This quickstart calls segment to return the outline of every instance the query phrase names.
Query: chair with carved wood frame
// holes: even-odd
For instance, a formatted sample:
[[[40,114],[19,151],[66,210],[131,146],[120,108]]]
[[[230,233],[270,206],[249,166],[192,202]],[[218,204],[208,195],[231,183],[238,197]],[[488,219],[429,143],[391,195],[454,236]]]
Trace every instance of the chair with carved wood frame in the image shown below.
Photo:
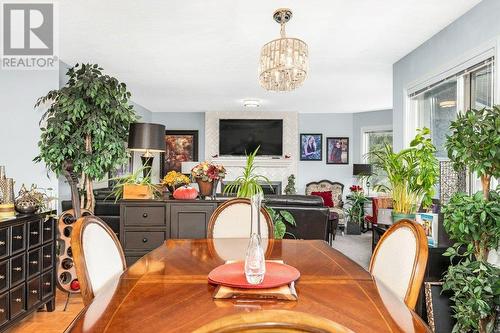
[[[124,254],[119,241],[114,232],[99,218],[95,216],[87,216],[78,219],[73,229],[71,243],[73,256],[84,304],[88,305],[93,299],[108,282],[120,276],[127,268]]]
[[[250,234],[250,229],[251,219],[250,215],[251,211],[251,207],[250,200],[245,198],[236,198],[227,201],[218,207],[216,209],[210,218],[208,225],[207,238],[249,238]],[[261,238],[274,238],[274,229],[273,222],[269,214],[263,206],[260,210],[261,220]]]
[[[428,257],[428,244],[426,236],[422,226],[410,220],[406,219],[398,222],[391,226],[383,235],[379,241],[373,253],[370,263],[369,270],[376,280],[382,283],[407,305],[409,308],[414,309],[416,304],[423,281]]]
[[[353,331],[340,324],[319,316],[296,311],[280,310],[265,310],[263,311],[256,311],[244,313],[244,312],[220,318],[195,330],[194,333],[218,333],[241,332],[276,332],[285,333],[298,332],[331,333],[352,333]]]

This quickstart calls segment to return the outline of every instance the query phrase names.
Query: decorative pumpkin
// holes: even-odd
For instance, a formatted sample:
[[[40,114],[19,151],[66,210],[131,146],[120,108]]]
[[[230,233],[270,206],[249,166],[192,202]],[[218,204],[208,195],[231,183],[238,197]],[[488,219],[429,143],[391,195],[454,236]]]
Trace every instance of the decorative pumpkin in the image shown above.
[[[75,279],[71,282],[70,287],[71,289],[75,291],[80,289],[79,281],[76,279]]]
[[[195,188],[188,186],[183,186],[178,188],[174,191],[173,196],[175,199],[182,200],[191,200],[197,198],[198,194],[198,192]]]

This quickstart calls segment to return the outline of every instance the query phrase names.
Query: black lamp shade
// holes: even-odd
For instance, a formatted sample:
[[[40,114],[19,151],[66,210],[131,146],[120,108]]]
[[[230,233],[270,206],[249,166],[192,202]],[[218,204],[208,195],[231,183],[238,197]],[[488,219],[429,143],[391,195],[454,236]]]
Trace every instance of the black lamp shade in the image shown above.
[[[160,124],[144,123],[134,123],[130,125],[128,143],[128,148],[131,150],[136,151],[165,152],[165,126]]]
[[[372,165],[370,164],[353,164],[353,175],[356,176],[368,176],[372,175]]]

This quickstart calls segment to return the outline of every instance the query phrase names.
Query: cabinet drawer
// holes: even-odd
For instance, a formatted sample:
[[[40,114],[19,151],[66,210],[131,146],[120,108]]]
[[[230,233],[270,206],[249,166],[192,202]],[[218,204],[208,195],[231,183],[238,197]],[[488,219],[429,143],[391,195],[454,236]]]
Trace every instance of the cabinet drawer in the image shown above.
[[[2,292],[8,288],[9,286],[8,280],[9,276],[9,260],[6,260],[0,263],[0,292]]]
[[[43,243],[47,242],[53,239],[54,229],[54,218],[51,217],[43,221],[42,226],[42,235]]]
[[[41,298],[40,281],[41,281],[40,277],[36,277],[28,282],[27,287],[27,308],[30,309],[37,305],[37,304],[41,302]]]
[[[53,277],[54,279],[53,272],[49,271],[41,275],[41,295],[42,299],[52,296],[52,295],[54,291],[54,284]]]
[[[9,253],[9,228],[1,228],[0,231],[0,258],[6,257]]]
[[[156,248],[162,244],[165,239],[165,231],[126,231],[124,243],[127,250],[151,250]]]
[[[26,245],[25,240],[25,224],[19,224],[21,225],[16,225],[12,226],[10,230],[11,248],[11,254],[14,254],[21,251],[25,249]]]
[[[9,295],[10,294],[6,293],[2,295],[0,295],[0,326],[7,322],[9,318]]]
[[[165,215],[166,206],[131,206],[127,205],[124,209],[124,224],[128,226],[134,225],[138,226],[147,225],[158,225],[160,226],[166,223],[165,219]]]
[[[10,318],[12,319],[17,316],[26,311],[25,289],[25,285],[21,283],[21,285],[15,288],[10,291]]]
[[[28,223],[28,248],[32,248],[40,244],[41,242],[41,220],[36,220],[38,221],[33,221]]]
[[[53,266],[53,255],[54,257],[53,250],[53,246],[52,244],[48,244],[42,247],[42,270],[45,270]]]
[[[28,279],[41,272],[41,266],[42,262],[41,257],[41,248],[38,248],[38,249],[30,251],[28,254],[27,265],[27,277]]]
[[[25,276],[25,258],[24,254],[22,254],[17,256],[10,259],[10,285],[13,286],[24,280]]]

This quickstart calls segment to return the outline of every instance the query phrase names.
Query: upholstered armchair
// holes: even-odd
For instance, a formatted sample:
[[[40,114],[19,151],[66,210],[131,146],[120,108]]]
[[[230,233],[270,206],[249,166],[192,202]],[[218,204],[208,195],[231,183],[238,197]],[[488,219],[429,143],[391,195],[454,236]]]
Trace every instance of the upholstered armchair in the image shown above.
[[[328,180],[322,180],[317,182],[311,182],[307,184],[305,189],[306,195],[313,195],[313,192],[326,192],[331,192],[331,202],[328,198],[321,195],[323,198],[325,206],[329,207],[330,212],[334,212],[338,214],[339,220],[339,224],[345,224],[345,214],[343,208],[343,204],[342,198],[344,185],[338,182],[332,182]],[[318,195],[317,193],[314,195]]]

